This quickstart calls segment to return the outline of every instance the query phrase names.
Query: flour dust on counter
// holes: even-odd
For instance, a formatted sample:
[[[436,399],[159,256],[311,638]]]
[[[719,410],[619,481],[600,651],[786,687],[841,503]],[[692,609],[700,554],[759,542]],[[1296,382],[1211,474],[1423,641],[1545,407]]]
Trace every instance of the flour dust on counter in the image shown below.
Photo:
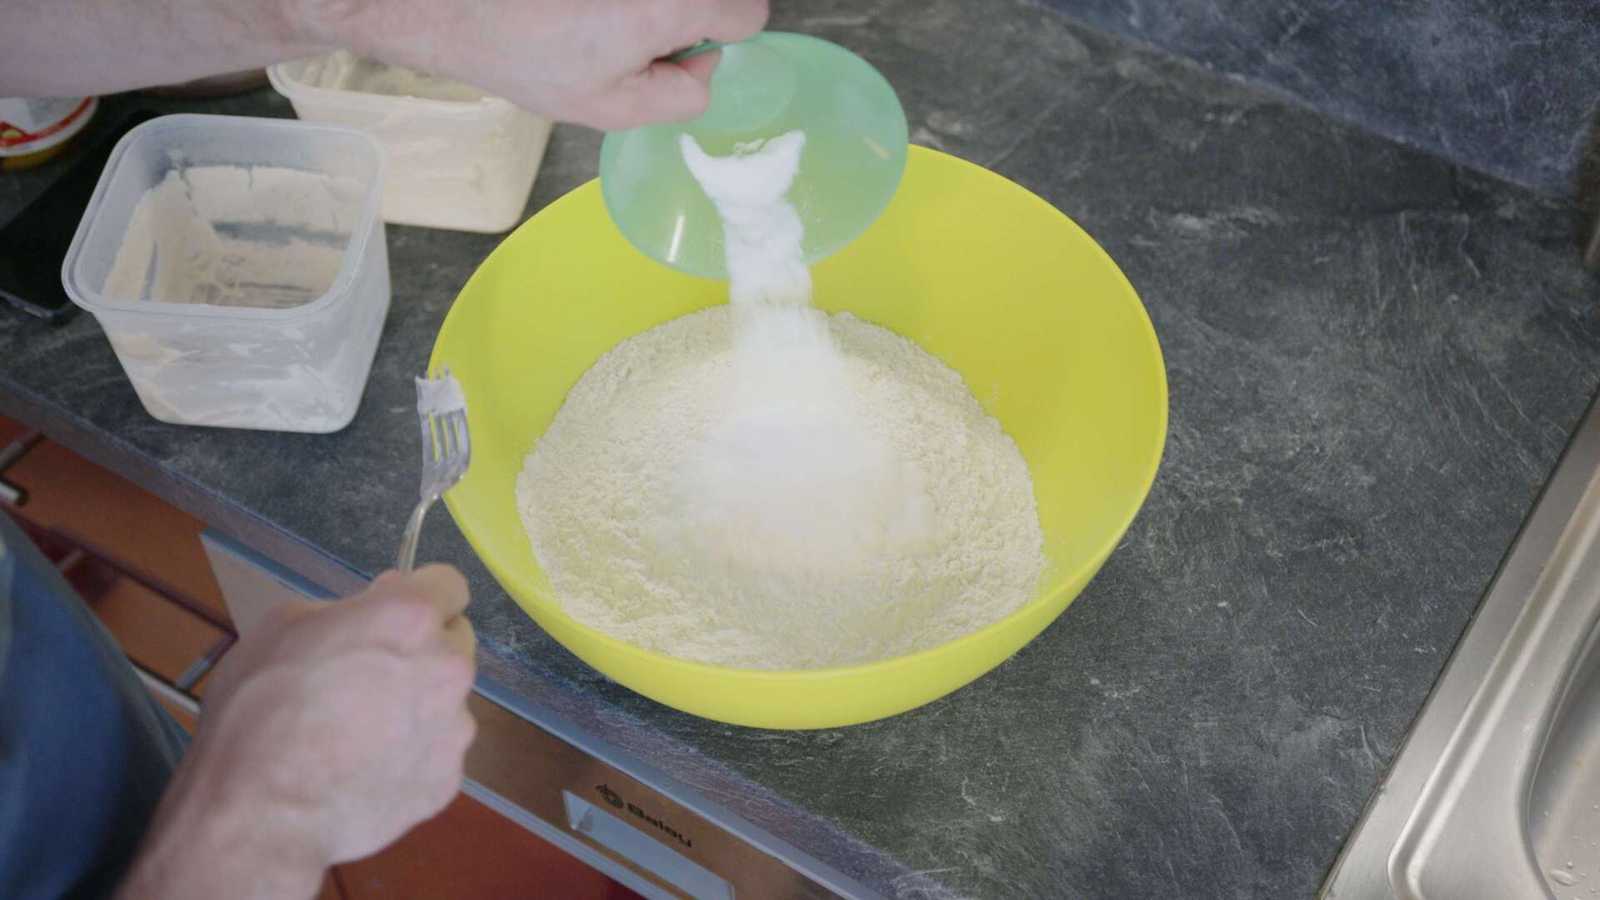
[[[806,136],[798,131],[737,147],[729,157],[711,157],[687,135],[681,143],[684,160],[722,217],[732,302],[668,322],[620,343],[584,374],[528,457],[517,483],[517,499],[534,551],[563,609],[582,623],[644,648],[695,661],[755,669],[806,669],[866,663],[933,647],[997,621],[1031,599],[1046,562],[1029,471],[1014,443],[976,401],[959,375],[913,342],[847,313],[829,317],[810,305],[812,283],[802,255],[803,222],[786,196],[801,162]]]

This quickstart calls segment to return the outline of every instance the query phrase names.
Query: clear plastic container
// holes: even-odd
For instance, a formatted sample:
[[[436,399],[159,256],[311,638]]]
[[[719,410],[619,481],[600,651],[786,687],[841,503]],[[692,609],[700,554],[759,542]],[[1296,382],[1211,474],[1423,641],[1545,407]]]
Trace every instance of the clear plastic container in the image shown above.
[[[498,97],[488,96],[466,85],[379,64],[340,51],[321,57],[278,64],[267,69],[273,88],[289,99],[300,119],[349,125],[371,133],[388,154],[388,175],[384,189],[383,216],[388,222],[487,233],[504,232],[520,222],[550,134],[552,124]]]
[[[333,432],[348,424],[358,407],[391,297],[384,227],[378,212],[384,160],[374,139],[358,130],[286,120],[186,114],[155,118],[129,131],[112,151],[63,263],[63,284],[70,298],[98,319],[147,411],[159,420],[179,424],[306,432]]]

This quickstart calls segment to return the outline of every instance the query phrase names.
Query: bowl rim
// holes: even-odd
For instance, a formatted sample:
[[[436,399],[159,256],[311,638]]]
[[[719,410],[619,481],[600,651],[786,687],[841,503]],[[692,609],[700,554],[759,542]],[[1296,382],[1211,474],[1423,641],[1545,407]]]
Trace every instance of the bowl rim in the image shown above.
[[[721,665],[673,656],[628,642],[569,616],[554,597],[524,587],[526,600],[507,586],[521,580],[500,561],[478,550],[482,532],[461,511],[452,490],[443,496],[451,515],[474,551],[510,598],[542,627],[529,603],[611,651],[626,653],[658,665],[709,677],[789,684],[869,677],[923,665],[965,647],[986,643],[997,633],[1010,630],[1016,621],[1055,601],[1066,586],[1081,579],[1086,586],[1114,550],[1143,508],[1159,471],[1169,434],[1169,389],[1165,360],[1154,325],[1141,297],[1121,268],[1103,247],[1069,216],[1023,186],[976,163],[930,148],[914,145],[908,147],[908,171],[913,157],[978,170],[985,176],[994,177],[1059,218],[1092,246],[1099,259],[1116,273],[1138,313],[1142,334],[1157,362],[1156,390],[1158,395],[1157,438],[1147,455],[1136,502],[1084,563],[1051,576],[1034,597],[1002,617],[978,629],[927,648],[869,662],[807,669],[758,669]],[[583,199],[584,192],[600,190],[597,177],[577,186],[529,217],[487,255],[457,293],[457,300],[469,293],[497,254],[542,213]],[[441,351],[461,304],[452,302],[436,338],[427,366],[430,376],[445,367]],[[468,402],[469,423],[472,404]]]

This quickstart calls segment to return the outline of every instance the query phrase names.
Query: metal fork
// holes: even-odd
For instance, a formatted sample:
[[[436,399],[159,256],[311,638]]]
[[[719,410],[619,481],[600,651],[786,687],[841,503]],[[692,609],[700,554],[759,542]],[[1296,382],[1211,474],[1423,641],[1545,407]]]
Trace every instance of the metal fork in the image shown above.
[[[416,378],[422,445],[422,467],[420,499],[408,522],[398,555],[397,569],[403,573],[413,570],[422,522],[430,506],[464,476],[470,462],[470,444],[464,397],[458,384],[446,367],[436,379]]]

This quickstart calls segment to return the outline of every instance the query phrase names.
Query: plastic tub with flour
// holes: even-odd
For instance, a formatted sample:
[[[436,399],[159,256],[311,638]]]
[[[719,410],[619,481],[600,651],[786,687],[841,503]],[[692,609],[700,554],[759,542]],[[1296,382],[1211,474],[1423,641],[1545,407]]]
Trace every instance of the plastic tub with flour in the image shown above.
[[[382,212],[388,222],[497,234],[519,223],[547,144],[552,123],[465,84],[363,59],[343,50],[324,56],[274,65],[267,71],[273,87],[291,101],[300,119],[351,125],[373,134],[384,147],[389,162]]]
[[[348,425],[359,404],[389,304],[390,288],[384,226],[378,214],[383,157],[373,138],[356,130],[284,120],[185,114],[156,118],[129,131],[113,149],[63,264],[63,284],[71,299],[97,317],[143,404],[152,416],[171,423],[303,432],[332,432]]]

